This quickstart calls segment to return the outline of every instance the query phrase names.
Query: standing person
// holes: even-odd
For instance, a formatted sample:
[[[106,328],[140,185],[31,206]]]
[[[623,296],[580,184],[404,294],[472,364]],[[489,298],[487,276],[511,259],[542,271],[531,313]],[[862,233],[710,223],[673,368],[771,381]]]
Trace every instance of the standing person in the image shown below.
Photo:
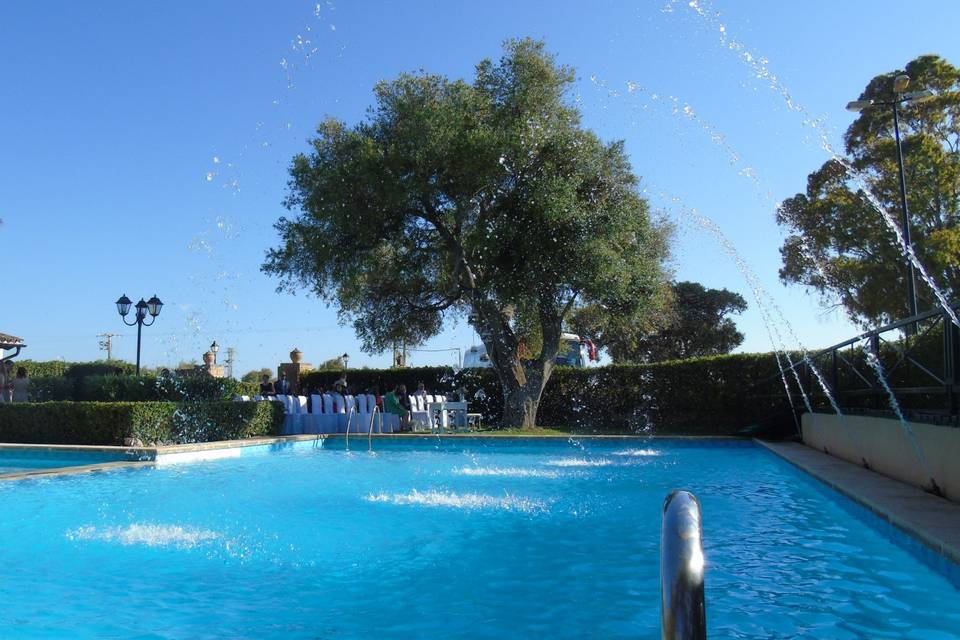
[[[28,377],[26,368],[22,366],[18,368],[16,377],[12,383],[12,402],[28,402],[29,390],[30,381]]]
[[[290,382],[288,381],[286,372],[281,371],[278,379],[274,385],[276,394],[279,395],[290,395],[292,388]]]
[[[274,385],[270,380],[270,376],[268,374],[264,374],[261,379],[261,382],[259,386],[259,391],[260,395],[264,396],[275,395],[276,391]]]

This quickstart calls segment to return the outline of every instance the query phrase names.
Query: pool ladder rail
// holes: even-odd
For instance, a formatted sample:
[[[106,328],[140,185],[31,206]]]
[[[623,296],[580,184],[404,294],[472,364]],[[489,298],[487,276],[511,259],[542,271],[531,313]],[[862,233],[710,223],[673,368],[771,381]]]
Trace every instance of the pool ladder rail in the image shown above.
[[[675,490],[665,498],[662,517],[660,566],[661,586],[661,627],[663,640],[702,640],[706,638],[706,623],[704,589],[704,559],[702,543],[702,520],[699,500],[691,492]]]

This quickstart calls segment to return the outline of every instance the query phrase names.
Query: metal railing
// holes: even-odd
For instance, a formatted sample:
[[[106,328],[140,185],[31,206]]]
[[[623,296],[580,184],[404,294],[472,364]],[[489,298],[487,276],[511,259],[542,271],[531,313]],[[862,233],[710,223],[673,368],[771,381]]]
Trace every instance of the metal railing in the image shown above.
[[[791,369],[795,369],[801,383],[802,391],[810,400],[815,410],[829,410],[830,406],[825,393],[810,366],[811,362],[820,373],[830,392],[844,412],[857,413],[886,414],[889,408],[889,398],[875,371],[866,361],[868,351],[876,356],[887,382],[907,415],[916,420],[960,426],[958,413],[960,396],[960,331],[943,309],[939,308],[887,324],[803,357],[794,358],[794,365],[785,369],[792,397],[796,406],[802,406],[802,397]],[[772,378],[758,383],[753,387],[770,384]],[[960,303],[954,303],[952,308],[960,310]]]
[[[699,501],[692,493],[676,489],[665,499],[662,516],[660,568],[661,582],[661,627],[663,640],[701,640],[706,638],[706,622],[704,588],[704,559],[702,545],[702,521]]]

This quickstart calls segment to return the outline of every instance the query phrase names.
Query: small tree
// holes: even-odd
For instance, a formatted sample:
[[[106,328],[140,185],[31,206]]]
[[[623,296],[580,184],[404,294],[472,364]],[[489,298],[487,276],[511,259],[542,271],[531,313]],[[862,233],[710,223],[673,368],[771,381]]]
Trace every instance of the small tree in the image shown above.
[[[263,270],[281,277],[281,289],[305,288],[338,306],[342,319],[352,322],[366,352],[386,352],[394,343],[418,344],[440,332],[446,320],[465,314],[482,338],[504,392],[504,425],[533,427],[542,391],[553,369],[563,322],[580,305],[594,305],[610,315],[628,316],[643,308],[659,292],[667,246],[667,230],[652,222],[620,142],[605,144],[581,126],[579,113],[566,98],[575,76],[570,68],[558,66],[539,41],[509,41],[500,62],[481,61],[472,83],[421,73],[378,84],[368,120],[352,127],[331,119],[321,123],[310,154],[294,157],[286,207],[298,211],[295,219],[281,218],[276,226],[282,237],[281,246],[269,252]]]

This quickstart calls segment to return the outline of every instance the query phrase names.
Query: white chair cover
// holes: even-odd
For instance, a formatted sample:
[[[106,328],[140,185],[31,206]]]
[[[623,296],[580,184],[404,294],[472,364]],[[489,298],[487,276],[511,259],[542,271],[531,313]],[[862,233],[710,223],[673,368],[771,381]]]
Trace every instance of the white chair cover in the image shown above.
[[[424,405],[424,398],[421,394],[414,396],[409,396],[411,407],[411,421],[413,430],[430,430],[431,426],[429,420],[429,415]]]

